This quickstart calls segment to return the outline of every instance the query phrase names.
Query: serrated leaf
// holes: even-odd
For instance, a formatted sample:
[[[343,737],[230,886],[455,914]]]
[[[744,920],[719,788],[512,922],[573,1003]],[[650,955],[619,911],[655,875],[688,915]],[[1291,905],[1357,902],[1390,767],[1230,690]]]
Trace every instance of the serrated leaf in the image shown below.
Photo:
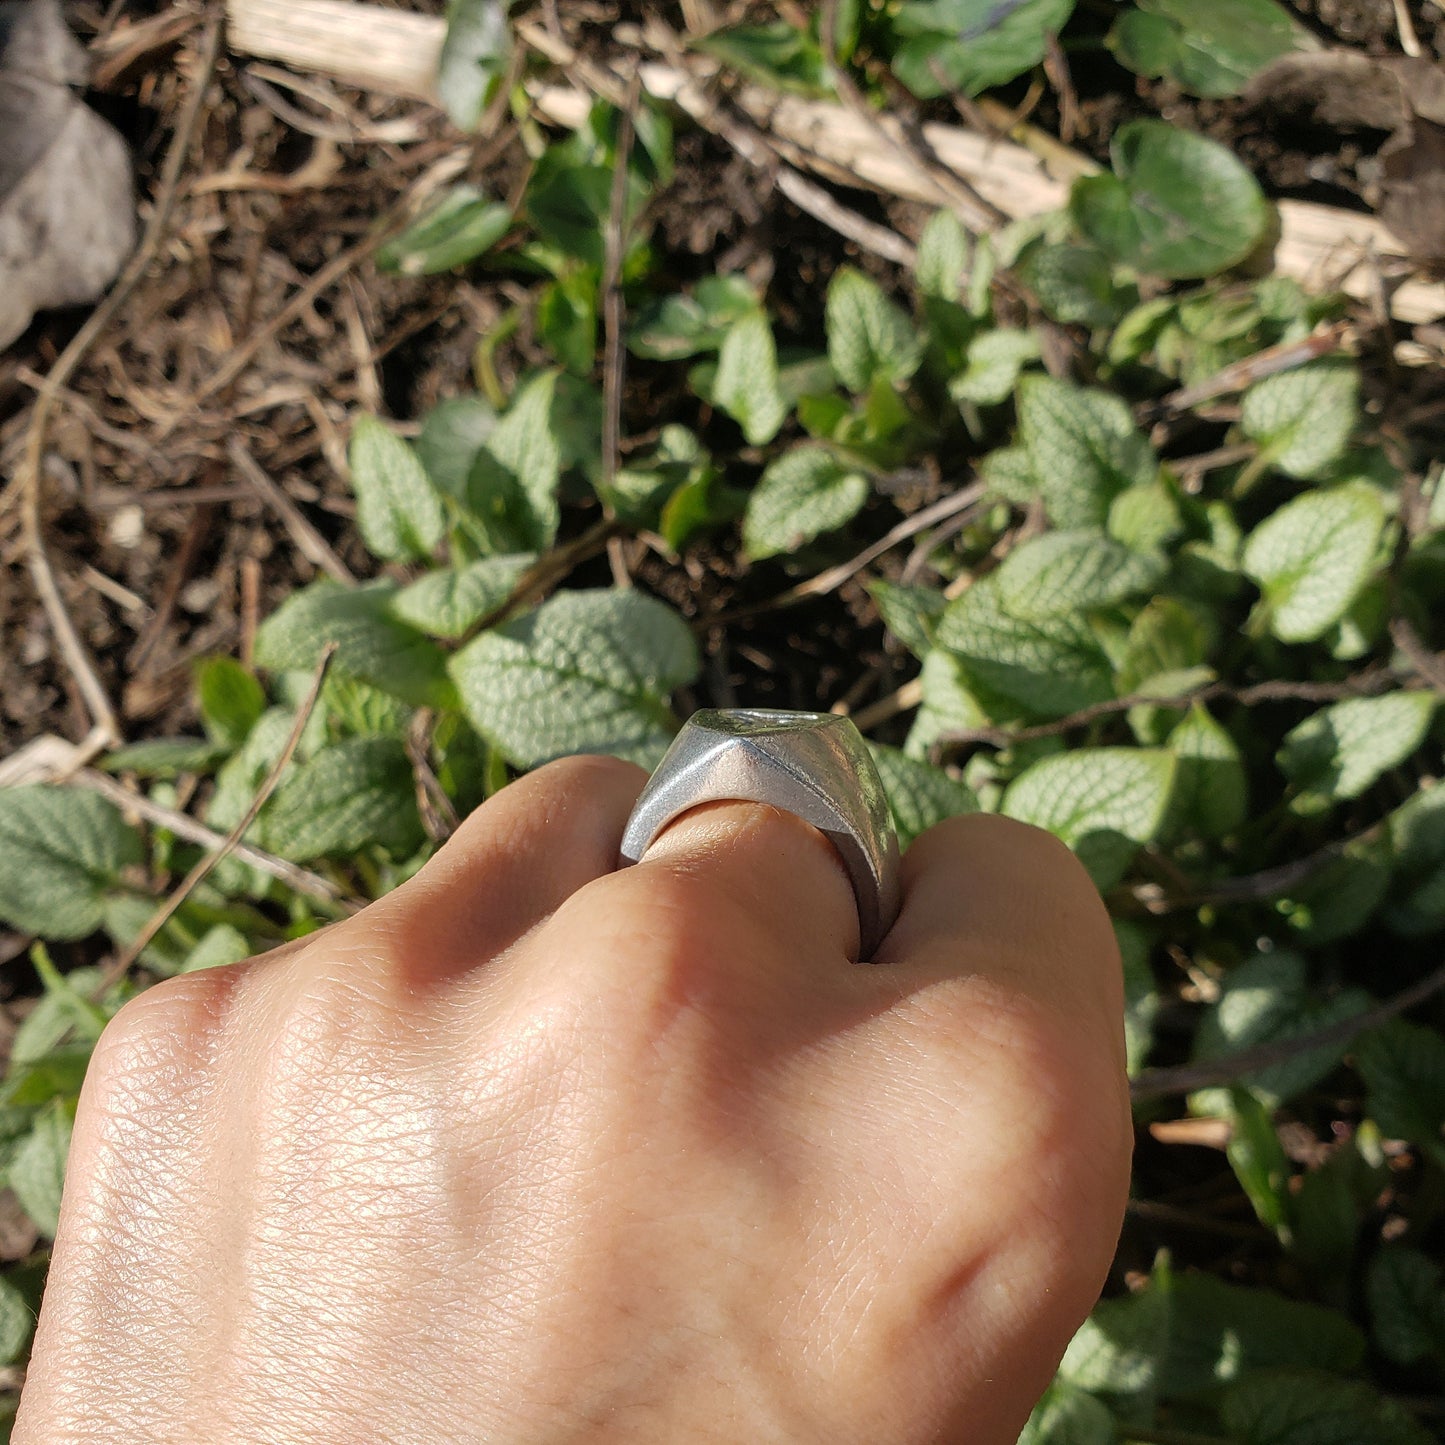
[[[933,648],[935,623],[946,608],[948,599],[937,588],[895,583],[882,579],[875,579],[866,585],[888,630],[920,660]]]
[[[1075,0],[952,0],[913,0],[900,8],[895,25],[904,42],[896,48],[891,64],[895,76],[917,96],[926,99],[957,90],[972,96],[1021,75],[1043,59],[1048,37],[1057,34],[1073,11]]]
[[[390,612],[398,589],[389,579],[349,589],[323,578],[289,597],[258,629],[255,646],[256,664],[274,671],[313,671],[327,642],[339,645],[332,669],[361,680],[416,706],[447,706],[452,697],[445,670],[445,656],[434,642]]]
[[[1168,736],[1168,746],[1178,760],[1173,811],[1183,824],[1210,838],[1221,838],[1239,827],[1247,815],[1248,784],[1239,749],[1230,733],[1198,702]]]
[[[77,997],[87,1010],[98,1008],[105,1017],[112,1016],[135,990],[129,983],[111,985],[98,1005],[91,1003],[91,996],[102,982],[103,972],[99,967],[82,966],[64,974],[67,993],[47,990],[21,1022],[11,1043],[10,1058],[12,1073],[7,1082],[6,1102],[11,1102],[8,1091],[18,1069],[54,1057],[56,1050],[76,1026],[79,1012],[76,1005]],[[94,1032],[79,1045],[83,1055],[88,1055],[95,1038]],[[57,1060],[61,1074],[67,1073],[72,1065],[69,1059]]]
[[[658,360],[676,360],[719,349],[733,324],[758,310],[758,296],[754,287],[741,275],[721,275],[702,278],[689,294],[674,294],[653,300],[641,307],[627,342],[630,350],[639,357]]]
[[[55,1098],[40,1111],[30,1132],[22,1139],[11,1157],[6,1180],[26,1213],[43,1235],[52,1239],[57,1231],[65,1170],[72,1130],[71,1108],[64,1099]]]
[[[324,856],[344,856],[377,845],[396,856],[406,856],[420,844],[424,836],[417,808],[412,768],[403,743],[396,738],[366,737],[347,739],[325,748],[291,770],[263,811],[261,825],[265,846],[284,857],[301,862]]]
[[[371,415],[358,416],[352,434],[348,457],[357,501],[357,523],[368,549],[380,558],[402,561],[427,557],[437,545],[445,532],[445,516],[440,496],[410,445]]]
[[[949,382],[949,391],[955,402],[992,405],[1001,403],[1013,394],[1023,367],[1040,356],[1040,343],[1036,333],[1022,330],[998,329],[981,333],[968,345],[966,369]]]
[[[509,0],[448,0],[446,33],[439,59],[436,91],[454,124],[463,131],[474,131],[505,74],[510,60],[512,40],[507,19]]]
[[[239,747],[267,706],[265,693],[256,677],[235,659],[223,655],[203,659],[196,665],[194,672],[197,701],[203,724],[213,742],[227,749]]]
[[[1262,587],[1272,632],[1282,641],[1301,642],[1319,638],[1346,613],[1374,570],[1376,553],[1385,519],[1383,505],[1374,489],[1364,484],[1354,483],[1304,494],[1281,507],[1251,533],[1244,547],[1243,570]]]
[[[1261,379],[1245,392],[1241,406],[1241,426],[1246,435],[1259,444],[1270,464],[1291,476],[1303,479],[1317,478],[1343,455],[1359,416],[1357,363],[1345,358],[1326,358]]]
[[[829,362],[842,385],[861,395],[877,382],[894,387],[910,378],[922,358],[922,340],[912,320],[885,296],[878,284],[858,271],[845,265],[836,271],[827,290],[825,318]]]
[[[748,443],[761,446],[774,438],[787,416],[788,406],[780,388],[776,345],[767,317],[760,311],[753,311],[731,326],[722,344],[711,389],[712,401],[740,424]]]
[[[452,186],[435,199],[408,228],[378,248],[375,261],[379,270],[414,276],[434,274],[465,265],[491,249],[511,229],[513,218],[509,207],[490,198],[474,186],[461,184]]]
[[[1158,457],[1135,425],[1128,404],[1111,393],[1078,387],[1051,377],[1029,376],[1022,378],[1018,391],[1019,438],[1056,527],[1103,526],[1114,498],[1128,487],[1153,483],[1158,474]]]
[[[1445,1163],[1445,1139],[1441,1139],[1445,1121],[1445,1038],[1430,1028],[1398,1019],[1360,1038],[1354,1049],[1354,1062],[1366,1085],[1366,1109],[1386,1137],[1409,1141],[1428,1153],[1438,1164]]]
[[[925,759],[933,745],[943,734],[988,726],[990,719],[968,686],[964,662],[941,646],[935,646],[922,656],[922,667],[919,680],[922,700],[905,744],[905,750],[910,757]]]
[[[531,767],[558,756],[584,752],[610,753],[652,765],[660,758],[676,728],[666,702],[669,692],[694,680],[700,663],[692,633],[680,616],[656,599],[631,591],[568,591],[551,598],[533,613],[475,639],[453,658],[451,668],[469,721],[517,766]]]
[[[227,749],[205,739],[185,737],[151,739],[114,750],[100,759],[100,766],[108,773],[132,772],[142,778],[172,779],[181,774],[209,772],[226,754]]]
[[[1190,0],[1137,0],[1138,8],[1127,9],[1117,18],[1107,42],[1121,63],[1141,75],[1170,78],[1188,92],[1211,99],[1238,95],[1252,78],[1274,60],[1294,50],[1318,48],[1318,42],[1275,0],[1213,0],[1206,6]]]
[[[535,553],[520,553],[484,558],[463,567],[436,569],[393,595],[390,606],[391,613],[414,628],[438,638],[455,639],[469,631],[482,617],[496,609],[508,598],[519,579],[536,560]]]
[[[1232,969],[1223,981],[1218,999],[1202,1020],[1195,1040],[1194,1061],[1206,1062],[1259,1046],[1306,1036],[1359,1015],[1370,1005],[1370,997],[1360,989],[1349,989],[1323,1000],[1312,983],[1306,958],[1290,949],[1259,954]],[[1289,1101],[1312,1087],[1339,1065],[1349,1044],[1344,1041],[1302,1052],[1237,1080],[1275,1104]]]
[[[1008,446],[996,449],[985,456],[979,464],[979,478],[986,486],[991,496],[1022,507],[1029,507],[1043,490],[1039,477],[1034,470],[1027,451],[1021,446]]]
[[[495,459],[514,477],[526,502],[526,542],[523,549],[544,550],[554,541],[561,516],[557,493],[562,467],[562,449],[554,415],[559,373],[552,369],[534,376],[516,392],[505,415],[497,422],[482,454]],[[468,486],[474,485],[475,469]]]
[[[920,294],[948,302],[957,302],[962,299],[964,278],[969,268],[972,250],[969,238],[957,216],[951,210],[940,210],[930,217],[919,237],[914,271],[916,284]]]
[[[1174,778],[1175,758],[1163,749],[1081,748],[1044,758],[1024,771],[1005,791],[1001,812],[1052,832],[1075,851],[1101,889],[1110,887],[1122,877],[1138,848],[1155,838],[1164,819]]]
[[[1163,554],[1136,552],[1108,537],[1102,530],[1082,529],[1070,531],[1052,531],[1015,547],[996,572],[1000,598],[1005,608],[1016,618],[1031,621],[1111,606],[1153,589],[1168,568]]]
[[[1242,261],[1263,239],[1271,212],[1253,174],[1225,146],[1160,120],[1144,119],[1127,123],[1116,132],[1110,145],[1114,174],[1085,176],[1074,183],[1069,209],[1079,230],[1116,261],[1148,274],[1176,280],[1214,275]]]
[[[497,412],[486,399],[477,394],[468,394],[442,400],[426,414],[413,448],[433,483],[447,496],[464,505],[468,499],[467,480],[478,455],[489,439],[497,421]]]
[[[952,777],[941,768],[910,757],[895,749],[875,744],[870,749],[884,787],[900,847],[905,848],[920,834],[946,818],[979,811],[978,799],[968,784]]]
[[[1078,619],[1058,616],[1032,622],[1016,618],[1004,607],[995,575],[982,578],[951,603],[938,622],[936,641],[963,661],[970,688],[989,711],[1006,715],[1010,707],[1036,717],[1059,717],[1113,697],[1113,671],[1108,658],[1091,631]]]
[[[7,1280],[0,1278],[0,1364],[14,1364],[24,1353],[33,1333],[36,1317],[26,1297]]]
[[[1440,1264],[1418,1250],[1401,1246],[1386,1246],[1371,1261],[1366,1286],[1373,1335],[1380,1352],[1395,1363],[1410,1366],[1433,1354],[1445,1358],[1445,1291],[1441,1288],[1442,1274]]]
[[[1316,1372],[1262,1371],[1238,1380],[1223,1397],[1220,1419],[1237,1445],[1366,1445],[1434,1445],[1434,1438],[1397,1403],[1379,1394],[1367,1384]]]
[[[187,956],[179,971],[185,973],[226,966],[248,960],[256,951],[244,935],[231,924],[217,923],[208,929]]]
[[[1287,734],[1276,758],[1281,770],[1293,786],[1292,811],[1309,814],[1324,811],[1336,802],[1358,797],[1381,776],[1410,757],[1422,743],[1434,714],[1437,700],[1432,693],[1423,691],[1398,691],[1381,696],[1347,699],[1318,711]]]
[[[82,938],[101,924],[106,894],[118,885],[121,870],[142,860],[140,838],[111,803],[91,791],[42,785],[0,789],[0,918],[19,931],[57,939]]]
[[[845,525],[862,508],[869,494],[868,478],[854,467],[847,466],[824,447],[803,445],[784,454],[767,467],[749,497],[742,530],[746,553],[755,560],[793,552],[811,539]]]
[[[1129,487],[1116,496],[1110,506],[1107,524],[1108,535],[1134,550],[1149,552],[1176,540],[1184,529],[1179,503],[1171,489],[1161,479],[1148,484]]]
[[[1031,1414],[1017,1445],[1117,1445],[1119,1435],[1111,1412],[1101,1401],[1065,1381],[1058,1380],[1051,1385]]]

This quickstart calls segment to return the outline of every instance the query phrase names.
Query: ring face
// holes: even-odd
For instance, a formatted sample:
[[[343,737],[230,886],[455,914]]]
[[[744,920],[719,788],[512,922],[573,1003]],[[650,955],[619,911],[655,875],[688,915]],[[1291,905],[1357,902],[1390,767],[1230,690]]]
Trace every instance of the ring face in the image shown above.
[[[825,834],[839,854],[849,874],[858,906],[861,956],[869,957],[895,920],[898,906],[898,847],[883,787],[864,741],[850,720],[831,714],[750,709],[700,710],[685,724],[640,796],[626,827],[621,851],[624,862],[638,862],[661,830],[684,813],[709,801],[748,801],[767,804],[796,815]]]

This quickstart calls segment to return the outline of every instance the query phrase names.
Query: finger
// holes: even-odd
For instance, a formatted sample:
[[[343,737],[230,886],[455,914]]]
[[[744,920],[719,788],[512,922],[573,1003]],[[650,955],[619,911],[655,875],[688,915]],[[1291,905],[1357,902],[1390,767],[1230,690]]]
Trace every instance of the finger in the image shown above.
[[[587,883],[616,868],[623,829],[647,775],[637,766],[611,757],[581,756],[556,761],[508,785],[468,816],[456,833],[418,875],[359,916],[387,930],[409,982],[443,982],[507,950]]]
[[[700,806],[673,822],[653,843],[636,869],[641,877],[687,874],[705,880],[719,912],[740,911],[753,921],[758,936],[768,939],[785,958],[815,957],[826,964],[858,956],[859,932],[857,908],[844,863],[825,835],[795,815],[767,805],[749,802],[716,802]]]
[[[908,972],[908,986],[950,977],[982,978],[1079,1018],[1098,1021],[1117,1033],[1122,1015],[1122,976],[1115,940],[1104,905],[1087,873],[1067,847],[1045,831],[996,815],[977,814],[947,820],[916,839],[901,865],[902,905],[898,919],[879,952],[878,960]]]

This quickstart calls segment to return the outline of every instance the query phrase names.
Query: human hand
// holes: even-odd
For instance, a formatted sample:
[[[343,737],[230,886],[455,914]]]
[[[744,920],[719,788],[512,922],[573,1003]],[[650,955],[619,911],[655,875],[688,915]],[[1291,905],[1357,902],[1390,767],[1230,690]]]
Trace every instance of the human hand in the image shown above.
[[[638,866],[613,872],[622,830],[644,774],[610,759],[570,759],[519,780],[481,807],[419,876],[352,919],[249,963],[170,979],[128,1004],[100,1040],[82,1096],[50,1278],[15,1436],[16,1445],[166,1445],[674,1441],[1011,1444],[1104,1278],[1122,1213],[1130,1152],[1118,957],[1101,903],[1078,863],[1050,836],[998,817],[955,818],[920,838],[903,859],[903,911],[872,967],[849,964],[858,925],[846,875],[823,837],[789,815],[751,804],[714,804],[674,823]]]

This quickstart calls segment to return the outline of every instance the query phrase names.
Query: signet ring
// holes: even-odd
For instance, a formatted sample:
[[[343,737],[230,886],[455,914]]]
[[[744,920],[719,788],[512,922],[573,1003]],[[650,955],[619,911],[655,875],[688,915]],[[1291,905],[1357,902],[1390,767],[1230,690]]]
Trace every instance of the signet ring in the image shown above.
[[[837,851],[851,881],[858,911],[861,958],[870,959],[896,918],[899,906],[898,845],[882,783],[862,736],[850,720],[834,714],[756,709],[709,709],[696,712],[682,728],[644,788],[629,818],[620,850],[624,863],[637,863],[664,828],[687,811],[714,801],[748,801],[772,806],[796,816],[821,831]]]

